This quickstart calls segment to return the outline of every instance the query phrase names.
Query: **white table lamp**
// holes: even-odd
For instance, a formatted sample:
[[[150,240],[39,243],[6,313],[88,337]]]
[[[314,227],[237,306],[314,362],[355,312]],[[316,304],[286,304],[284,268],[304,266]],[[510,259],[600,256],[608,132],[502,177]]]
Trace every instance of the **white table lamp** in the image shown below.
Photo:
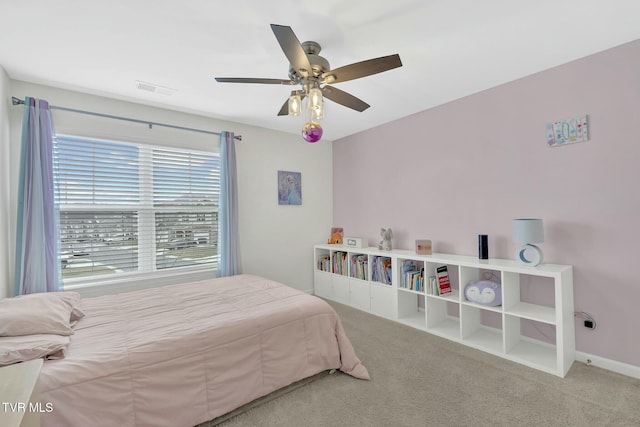
[[[537,266],[542,262],[543,256],[541,249],[533,244],[544,242],[543,222],[542,219],[522,218],[512,220],[512,238],[514,242],[523,245],[518,248],[517,255],[518,260],[524,264],[531,266]]]

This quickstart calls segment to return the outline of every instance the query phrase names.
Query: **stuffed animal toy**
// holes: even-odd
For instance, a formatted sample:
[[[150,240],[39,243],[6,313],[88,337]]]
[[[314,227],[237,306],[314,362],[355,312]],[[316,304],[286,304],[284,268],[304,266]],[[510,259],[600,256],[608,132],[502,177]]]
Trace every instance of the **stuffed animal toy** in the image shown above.
[[[479,304],[489,306],[501,306],[501,285],[492,281],[484,280],[472,282],[465,286],[465,295],[468,301]]]
[[[391,240],[393,236],[392,231],[389,227],[389,229],[381,228],[381,235],[382,239],[379,244],[378,247],[379,249],[388,251],[392,250],[392,244]]]
[[[343,234],[339,232],[333,232],[328,242],[330,244],[342,244],[343,242]]]

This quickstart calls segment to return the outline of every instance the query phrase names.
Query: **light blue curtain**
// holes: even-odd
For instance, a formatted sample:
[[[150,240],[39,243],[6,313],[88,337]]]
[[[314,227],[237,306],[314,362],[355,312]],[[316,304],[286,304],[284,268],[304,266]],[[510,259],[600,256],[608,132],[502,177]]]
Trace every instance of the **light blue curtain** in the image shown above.
[[[59,290],[61,274],[59,256],[58,211],[55,199],[53,142],[54,130],[48,101],[26,97],[25,102],[22,131],[20,168],[17,210],[15,281],[15,294],[20,295],[32,293],[55,291]]]
[[[238,209],[236,160],[234,132],[221,132],[220,156],[221,162],[220,184],[218,250],[220,260],[218,270],[218,277],[235,275],[241,273],[240,251],[239,244]]]

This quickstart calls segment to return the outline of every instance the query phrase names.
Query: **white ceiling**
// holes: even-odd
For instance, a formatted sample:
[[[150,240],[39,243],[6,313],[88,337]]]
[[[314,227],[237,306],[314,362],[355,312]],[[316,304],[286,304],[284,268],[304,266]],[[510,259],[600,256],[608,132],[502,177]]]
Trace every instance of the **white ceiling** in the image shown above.
[[[328,101],[323,139],[335,140],[372,127],[640,38],[640,0],[402,0],[384,1],[356,0],[173,0],[32,0],[26,1],[0,0],[0,64],[13,79],[49,85],[299,134],[304,119],[276,116],[292,87],[276,85],[217,83],[213,77],[257,77],[287,79],[289,64],[270,28],[270,24],[290,25],[300,41],[312,40],[322,44],[322,53],[334,68],[376,57],[398,53],[403,63],[402,68],[334,85],[372,105],[362,114]],[[178,90],[171,96],[137,90],[136,79]]]

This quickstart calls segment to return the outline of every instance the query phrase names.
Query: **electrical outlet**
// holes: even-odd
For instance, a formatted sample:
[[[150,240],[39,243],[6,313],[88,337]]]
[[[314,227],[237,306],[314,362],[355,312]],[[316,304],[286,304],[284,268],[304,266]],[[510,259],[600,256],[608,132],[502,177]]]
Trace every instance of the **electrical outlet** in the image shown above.
[[[583,323],[584,327],[593,330],[596,328],[596,323],[595,319],[585,312],[580,311],[574,313],[575,316],[580,318],[583,319]]]

